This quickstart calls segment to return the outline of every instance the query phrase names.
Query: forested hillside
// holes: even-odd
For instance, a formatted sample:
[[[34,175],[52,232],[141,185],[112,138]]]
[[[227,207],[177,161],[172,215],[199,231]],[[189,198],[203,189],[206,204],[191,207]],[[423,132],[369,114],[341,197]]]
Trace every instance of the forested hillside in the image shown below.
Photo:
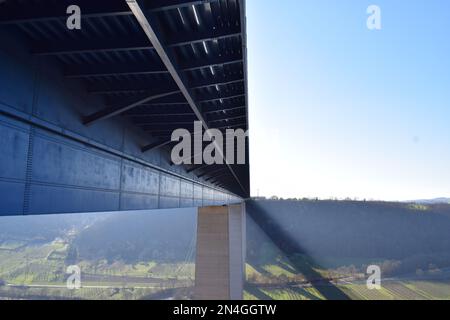
[[[250,201],[247,205],[249,215],[256,223],[282,251],[288,255],[299,254],[307,255],[326,267],[346,264],[358,264],[356,262],[397,261],[396,269],[397,273],[415,272],[419,269],[428,269],[431,265],[439,267],[450,267],[450,205],[444,204],[423,205],[399,203],[351,201],[274,201]],[[250,235],[247,246],[252,250],[250,256],[259,256],[258,243]]]

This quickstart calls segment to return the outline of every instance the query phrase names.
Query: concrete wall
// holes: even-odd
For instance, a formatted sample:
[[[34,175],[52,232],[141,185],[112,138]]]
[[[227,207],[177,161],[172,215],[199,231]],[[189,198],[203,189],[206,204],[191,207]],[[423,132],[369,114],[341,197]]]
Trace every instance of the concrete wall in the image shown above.
[[[197,238],[195,288],[195,299],[202,300],[241,300],[243,295],[245,276],[245,234],[245,204],[239,204],[237,205],[204,207],[199,209],[197,225]]]
[[[87,93],[81,83],[63,78],[55,60],[29,55],[29,50],[17,36],[6,29],[0,32],[0,148],[0,215],[60,213],[131,210],[163,208],[190,207],[238,202],[238,197],[223,190],[204,183],[192,174],[187,174],[182,167],[170,166],[168,151],[158,150],[142,153],[140,147],[152,142],[152,138],[120,116],[88,126],[83,125],[82,117],[103,108],[103,103]]]

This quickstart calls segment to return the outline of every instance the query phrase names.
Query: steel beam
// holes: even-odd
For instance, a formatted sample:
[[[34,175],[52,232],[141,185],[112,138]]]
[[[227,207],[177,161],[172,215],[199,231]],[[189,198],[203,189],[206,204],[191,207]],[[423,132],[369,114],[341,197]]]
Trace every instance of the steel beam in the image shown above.
[[[241,63],[243,62],[242,58],[236,58],[232,56],[228,57],[229,56],[222,56],[213,59],[212,58],[210,62],[206,63],[205,64],[205,59],[203,59],[193,63],[187,63],[181,64],[180,69],[185,72],[189,71],[193,71],[205,68],[224,66],[236,64]],[[208,61],[207,58],[206,61]]]
[[[176,122],[178,121],[169,122],[164,122],[158,121],[154,122],[144,121],[135,121],[136,124],[143,127],[147,129],[147,127],[149,128],[157,126],[159,127],[163,127],[163,128],[172,126],[176,128],[183,128],[186,126],[193,126],[193,123],[195,120],[193,121],[184,121]]]
[[[127,113],[126,112],[125,116],[130,117],[168,117],[174,116],[175,117],[179,116],[182,117],[196,116],[192,112],[172,111],[168,111],[154,110],[157,108],[152,108],[153,110],[136,111]],[[212,111],[204,112],[204,115],[213,114],[222,114],[222,117],[209,118],[208,122],[209,121],[217,119],[215,118],[224,119],[223,116],[224,115],[235,111],[244,109],[246,107],[237,107],[233,108],[226,109],[228,108],[214,110]],[[148,106],[144,104],[140,106]]]
[[[245,97],[245,93],[241,94],[231,95],[220,95],[216,97],[213,97],[202,100],[201,100],[197,103],[203,104],[212,102],[216,102],[222,100],[230,100],[232,99]]]
[[[196,119],[194,114],[190,113],[185,113],[181,114],[147,114],[135,115],[129,116],[133,118],[136,124],[141,124],[143,125],[157,123],[161,123],[168,120],[168,119],[173,120],[171,123],[188,123],[192,124]]]
[[[153,111],[157,111],[155,110],[147,110],[143,111],[137,111],[129,112],[123,115],[131,118],[136,117],[172,117],[170,116],[179,117],[177,116],[182,117],[196,116],[191,112],[174,112],[164,111],[150,112]]]
[[[119,106],[114,107],[110,107],[103,109],[84,118],[83,124],[89,125],[101,120],[107,119],[117,115],[149,101],[155,100],[175,94],[179,93],[179,91],[174,91],[165,93],[156,94],[142,98],[139,100]]]
[[[66,41],[59,41],[48,43],[41,42],[33,46],[32,54],[40,56],[72,54],[102,52],[128,51],[143,50],[151,50],[155,49],[146,37],[130,37],[105,39],[104,37],[89,40],[83,39],[78,40],[70,39]],[[179,36],[169,43],[168,47],[177,47],[207,41],[217,40],[235,37],[240,34],[234,29],[215,29],[207,33],[203,32],[198,34],[194,33],[187,36]]]
[[[244,84],[244,88],[245,92],[248,92],[248,60],[247,37],[247,29],[246,6],[246,0],[238,0],[240,13],[240,24],[242,35],[242,52],[244,63],[243,61]],[[247,119],[246,117],[246,127],[248,131],[250,129],[249,122],[249,118],[248,97],[245,101]],[[249,149],[250,139],[247,138],[246,144],[245,149],[246,147],[246,152],[247,160],[250,155]],[[249,179],[250,169],[250,164],[248,164],[247,169],[248,174],[247,183],[250,190],[250,183]]]
[[[208,182],[210,182],[212,184],[219,183],[217,182],[222,182],[226,183],[227,181],[231,181],[232,177],[230,176],[226,176],[228,177],[223,178],[225,177],[216,177],[216,178],[209,181],[205,181]]]
[[[151,128],[146,128],[148,129],[143,128],[146,132],[150,133],[155,136],[162,137],[170,137],[172,132],[177,128],[173,127],[175,128],[160,129],[156,129],[152,130]],[[223,130],[237,128],[246,129],[246,123],[239,123],[237,124],[230,125],[219,127],[215,127],[215,129]],[[193,134],[193,132],[190,133]]]
[[[168,72],[163,66],[159,66],[155,64],[143,64],[139,65],[127,64],[102,64],[98,65],[80,65],[71,67],[64,70],[64,77],[69,78],[75,79],[79,78],[100,77],[116,76],[127,75],[145,75],[168,74]]]
[[[95,0],[58,0],[49,7],[44,7],[38,4],[27,4],[28,8],[27,12],[18,9],[14,10],[6,10],[0,13],[0,24],[20,24],[34,22],[41,22],[67,19],[66,9],[70,5],[78,5],[82,10],[83,18],[98,18],[114,16],[131,16],[133,15],[124,1],[122,2]],[[204,5],[204,4],[217,2],[220,0],[198,0],[194,1],[174,0],[161,0],[157,1],[153,0],[150,5],[145,8],[145,11],[157,12],[177,9],[187,7],[194,5]]]
[[[37,56],[67,55],[68,54],[99,53],[98,52],[106,53],[111,52],[147,50],[153,50],[153,47],[148,42],[147,38],[132,36],[128,36],[126,37],[102,38],[85,40],[87,39],[82,39],[78,40],[70,39],[66,41],[55,41],[51,43],[46,43],[40,42],[32,45],[32,53]]]
[[[242,119],[246,118],[246,115],[240,115],[242,116],[228,117],[224,117],[219,119],[209,120],[208,119],[209,123],[213,123],[226,121],[230,121]]]
[[[217,2],[219,2],[219,0],[198,0],[194,1],[176,0],[154,0],[152,1],[153,5],[149,9],[154,12],[171,10],[175,9],[188,7],[200,5],[209,4]]]
[[[216,129],[228,129],[241,127],[244,128],[247,124],[246,122],[242,123],[242,122],[237,124],[226,126],[219,127]]]
[[[171,144],[173,142],[170,140],[165,140],[167,141],[162,141],[156,142],[152,144],[150,144],[141,148],[141,151],[144,153],[149,151],[158,149],[167,145]]]
[[[142,106],[151,107],[179,107],[183,106],[189,107],[189,105],[187,102],[181,103],[183,102],[157,102],[153,103],[148,103],[142,104]]]
[[[172,56],[167,47],[164,46],[160,35],[152,21],[149,14],[144,13],[142,9],[143,8],[141,0],[127,0],[128,5],[147,36],[152,43],[159,56],[177,84],[195,114],[202,123],[205,130],[209,130],[209,126],[203,117],[201,108],[197,104],[194,99],[194,95],[188,87],[186,80],[175,63],[176,59]],[[244,195],[248,195],[249,191],[243,185],[234,171],[230,164],[227,163],[227,166],[242,190]],[[220,155],[224,159],[226,159],[222,150],[215,141],[214,143]]]
[[[223,102],[235,99],[241,98],[245,98],[245,93],[230,93],[222,94],[217,92],[212,94],[196,95],[197,101],[197,105],[218,102],[223,101]],[[163,106],[180,105],[184,103],[185,99],[181,96],[179,97],[167,97],[161,101],[157,103],[153,104],[145,104],[148,105],[159,105]],[[190,92],[193,91],[189,88]]]
[[[108,94],[125,93],[144,92],[154,90],[154,86],[150,85],[140,86],[133,85],[126,81],[124,81],[114,85],[107,88],[102,88],[98,87],[94,89],[88,89],[89,93],[94,94]],[[241,77],[234,77],[229,80],[228,79],[218,80],[209,80],[209,82],[205,80],[198,81],[194,81],[190,84],[192,90],[196,90],[208,88],[218,86],[223,86],[240,83],[244,81]],[[168,82],[168,86],[172,85]]]
[[[107,64],[103,64],[92,66],[81,65],[65,70],[64,76],[68,78],[83,78],[97,76],[97,77],[104,76],[137,75],[170,74],[165,67],[153,64],[147,64],[113,63],[109,63]],[[242,63],[242,59],[235,59],[234,57],[222,56],[223,57],[212,59],[204,59],[193,62],[184,63],[181,68],[181,71],[193,71],[205,68],[227,65],[231,64]],[[200,86],[204,85],[204,81],[198,84],[194,83],[193,86]]]
[[[218,113],[222,113],[227,114],[225,113],[234,111],[238,110],[241,110],[247,108],[244,106],[240,106],[242,107],[235,107],[225,108],[227,107],[222,108],[218,108],[213,110],[209,110],[203,113],[206,115],[209,114]]]
[[[223,173],[223,174],[216,175],[209,177],[204,181],[214,183],[218,182],[218,179],[220,179],[224,177],[225,176],[229,176],[230,173],[228,171],[227,173]]]
[[[187,169],[187,173],[191,173],[197,171],[197,170],[201,170],[205,168],[209,167],[209,165],[197,165],[199,166],[194,166],[194,167],[188,170]]]
[[[168,47],[170,48],[183,46],[212,41],[216,41],[225,39],[234,38],[240,36],[240,30],[233,28],[229,29],[215,29],[212,33],[208,33],[204,32],[197,34],[192,38],[188,39],[184,39],[181,37],[176,37],[169,41]]]
[[[53,2],[51,6],[47,6],[32,2],[24,4],[27,8],[27,10],[22,10],[18,7],[13,9],[4,8],[0,13],[0,24],[19,24],[35,22],[41,22],[67,19],[68,15],[66,12],[68,5],[78,5],[82,10],[82,18],[98,18],[112,16],[132,15],[125,2],[94,0],[59,0]]]
[[[229,170],[227,169],[229,168],[224,167],[217,169],[217,168],[211,171],[205,170],[207,171],[205,171],[201,174],[196,177],[201,178],[207,175],[211,175],[216,173],[221,172],[225,170]],[[207,166],[210,167],[212,166]]]

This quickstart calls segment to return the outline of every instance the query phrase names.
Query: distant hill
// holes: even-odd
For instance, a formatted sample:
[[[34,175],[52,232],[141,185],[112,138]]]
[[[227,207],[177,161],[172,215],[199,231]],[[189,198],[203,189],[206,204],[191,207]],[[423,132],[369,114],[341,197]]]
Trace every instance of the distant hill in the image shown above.
[[[423,204],[450,204],[450,198],[446,198],[442,197],[443,198],[427,199],[417,200],[411,201],[411,202]]]
[[[71,230],[80,230],[105,218],[103,215],[85,214],[79,214],[73,215],[65,214],[63,215],[48,215],[26,216],[22,216],[0,217],[0,241],[13,238],[14,239],[48,241],[52,241],[57,237],[64,237]]]
[[[196,223],[196,209],[181,209],[154,211],[143,211],[138,213],[80,214],[0,217],[0,245],[3,241],[20,240],[30,244],[37,242],[51,242],[57,238],[67,239],[70,243],[71,261],[75,263],[74,259],[77,257],[90,260],[100,260],[105,259],[109,262],[122,261],[132,263],[140,261],[176,262],[185,260],[188,253],[191,260],[195,251]]]
[[[118,260],[133,263],[140,261],[176,262],[184,260],[189,252],[195,244],[196,234],[196,209],[178,209],[170,211],[134,213],[130,214],[119,213],[95,224],[79,233],[74,240],[72,245],[76,248],[80,257],[86,259],[105,259],[111,262]],[[192,252],[189,257],[192,261]]]
[[[255,221],[247,224],[247,244],[249,261],[256,265],[271,259],[276,255],[292,256],[297,254],[309,256],[321,267],[330,268],[381,261],[397,261],[397,271],[401,273],[414,272],[418,269],[429,269],[431,264],[440,268],[450,267],[450,204],[440,203],[391,203],[387,202],[258,200],[247,202],[248,219]],[[195,255],[196,225],[196,209],[177,209],[167,211],[134,213],[66,215],[13,217],[0,217],[0,241],[14,239],[25,239],[51,242],[58,237],[67,239],[70,233],[71,259],[119,261],[131,263],[142,261],[157,261],[161,263],[193,262]]]
[[[443,268],[450,267],[450,204],[426,204],[350,201],[306,201],[260,200],[247,202],[247,213],[278,248],[288,256],[299,254],[306,255],[313,259],[322,267],[336,267],[359,263],[391,260],[400,262],[397,268],[399,273],[415,272],[419,268],[428,269],[431,264]],[[255,258],[263,254],[261,243],[248,237],[248,247]]]

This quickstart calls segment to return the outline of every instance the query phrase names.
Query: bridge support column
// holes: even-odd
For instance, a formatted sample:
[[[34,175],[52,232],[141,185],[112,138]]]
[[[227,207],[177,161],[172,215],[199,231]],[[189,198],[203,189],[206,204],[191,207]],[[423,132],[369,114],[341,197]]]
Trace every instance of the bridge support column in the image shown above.
[[[245,244],[246,240],[245,223],[245,204],[224,206],[208,207],[199,208],[198,215],[196,268],[195,277],[195,299],[202,300],[242,300],[244,287],[245,275],[245,254],[246,248]]]

